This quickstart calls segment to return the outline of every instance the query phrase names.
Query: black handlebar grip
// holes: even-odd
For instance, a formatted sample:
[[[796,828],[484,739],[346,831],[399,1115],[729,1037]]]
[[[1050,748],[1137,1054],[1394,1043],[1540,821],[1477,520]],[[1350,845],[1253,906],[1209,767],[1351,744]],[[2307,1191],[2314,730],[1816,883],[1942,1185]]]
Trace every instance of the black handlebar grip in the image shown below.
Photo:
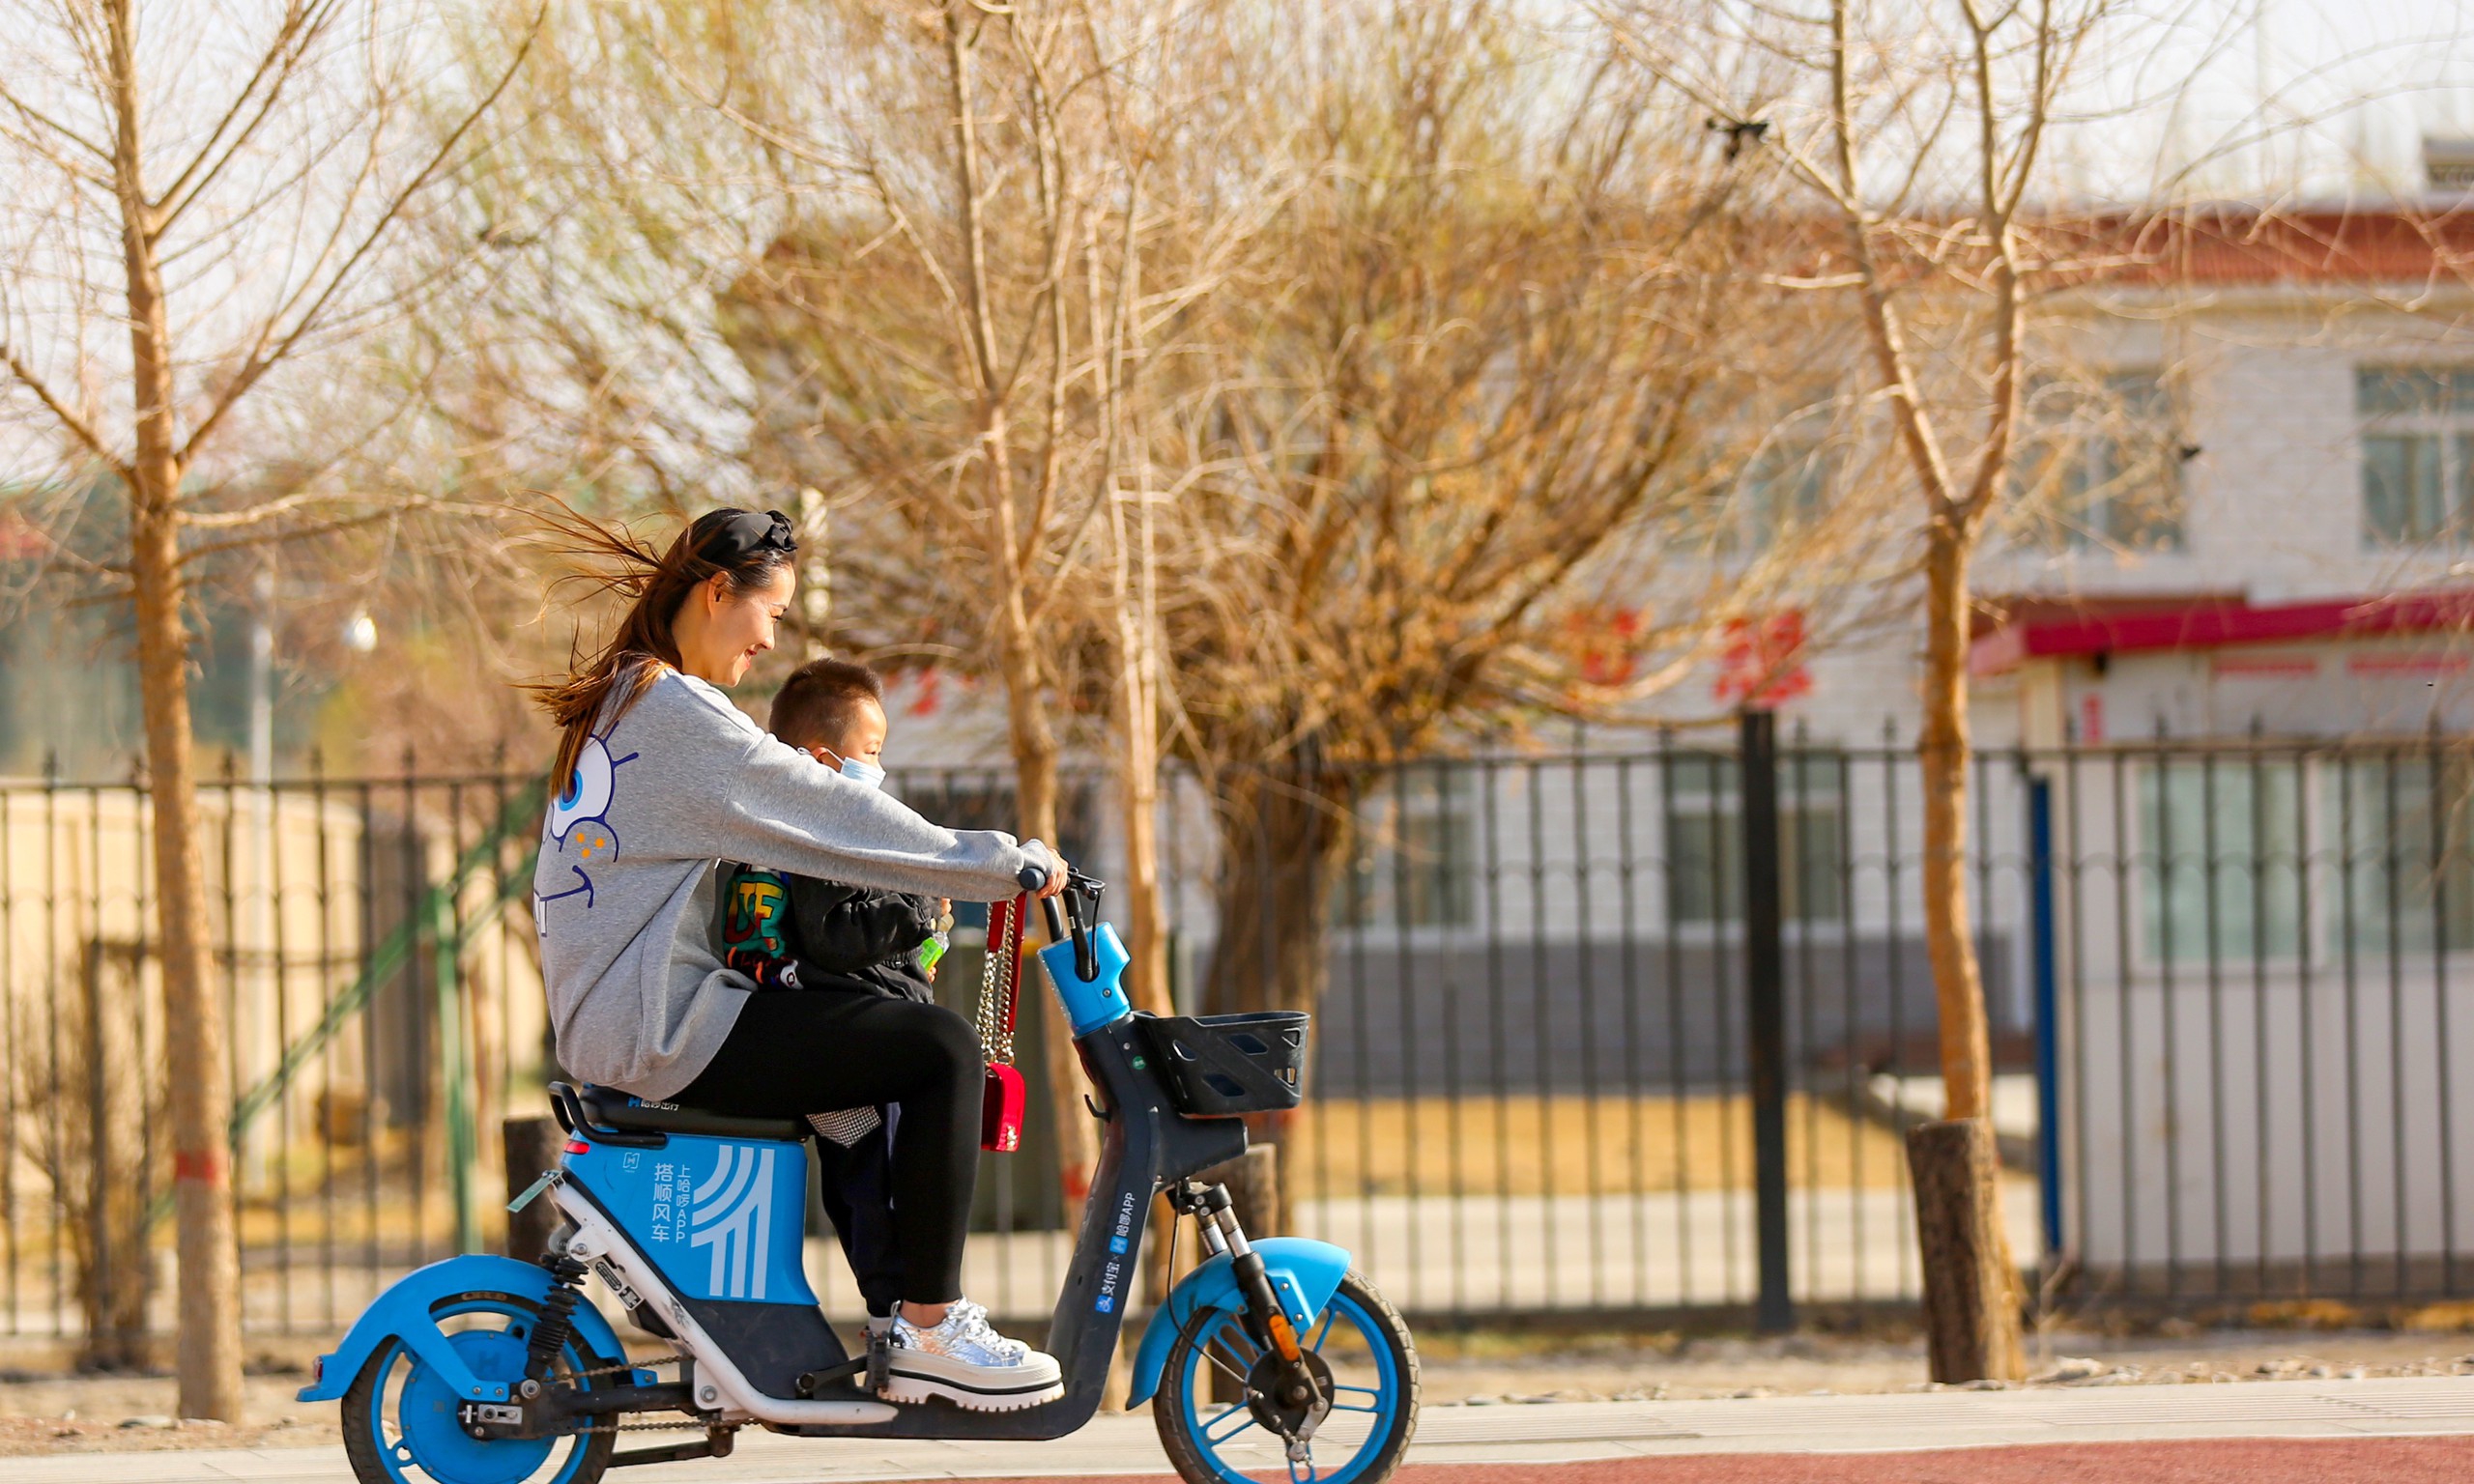
[[[1026,865],[1017,872],[1017,882],[1024,892],[1038,892],[1046,886],[1049,874],[1045,869],[1036,865]]]

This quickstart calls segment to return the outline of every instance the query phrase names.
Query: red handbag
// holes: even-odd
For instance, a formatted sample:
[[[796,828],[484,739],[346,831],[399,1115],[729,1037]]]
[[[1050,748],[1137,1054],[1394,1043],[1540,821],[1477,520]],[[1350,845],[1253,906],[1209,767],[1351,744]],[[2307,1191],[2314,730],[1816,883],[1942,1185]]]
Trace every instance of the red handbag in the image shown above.
[[[990,904],[978,1026],[986,1068],[983,1092],[981,1147],[990,1152],[1010,1153],[1020,1150],[1024,1122],[1025,1087],[1021,1071],[1013,1065],[1013,1044],[1021,974],[1021,946],[1028,900],[1027,896]]]

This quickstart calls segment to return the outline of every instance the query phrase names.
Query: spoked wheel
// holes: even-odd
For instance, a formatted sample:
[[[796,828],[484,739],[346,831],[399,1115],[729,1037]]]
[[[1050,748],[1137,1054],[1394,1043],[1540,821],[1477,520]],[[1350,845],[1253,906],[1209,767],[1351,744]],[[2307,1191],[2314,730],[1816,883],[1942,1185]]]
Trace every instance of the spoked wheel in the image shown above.
[[[390,1338],[373,1355],[341,1401],[341,1424],[347,1454],[360,1484],[596,1484],[608,1466],[616,1441],[609,1432],[538,1440],[475,1440],[464,1432],[457,1415],[461,1398],[399,1340]],[[474,1293],[435,1308],[432,1315],[475,1376],[487,1382],[522,1381],[536,1306],[529,1299],[503,1293]],[[570,1377],[620,1363],[618,1357],[600,1357],[571,1337],[556,1368],[558,1376]],[[622,1384],[626,1375],[585,1376],[571,1383],[590,1389]]]
[[[1298,1406],[1272,1386],[1278,1358],[1256,1351],[1234,1313],[1207,1309],[1193,1316],[1171,1350],[1153,1406],[1156,1425],[1168,1458],[1187,1484],[1381,1484],[1398,1465],[1414,1433],[1420,1379],[1414,1346],[1402,1319],[1362,1275],[1347,1273],[1330,1304],[1301,1338],[1324,1402]]]

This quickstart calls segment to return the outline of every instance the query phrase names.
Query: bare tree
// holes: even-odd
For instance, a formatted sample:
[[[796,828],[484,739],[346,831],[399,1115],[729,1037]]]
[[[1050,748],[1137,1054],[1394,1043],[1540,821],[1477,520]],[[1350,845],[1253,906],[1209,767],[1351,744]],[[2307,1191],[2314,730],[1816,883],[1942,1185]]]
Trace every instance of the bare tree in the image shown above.
[[[0,145],[14,190],[0,243],[13,270],[0,346],[9,400],[41,433],[19,452],[58,471],[65,485],[96,480],[123,497],[126,524],[109,569],[134,608],[164,983],[180,1275],[179,1397],[183,1415],[237,1418],[242,1407],[237,1254],[226,1137],[230,1102],[223,1020],[213,988],[189,719],[187,598],[195,565],[219,552],[360,518],[331,491],[263,478],[234,440],[246,409],[285,389],[286,372],[392,313],[401,287],[376,275],[390,234],[456,156],[524,51],[521,37],[490,88],[440,131],[419,117],[419,43],[406,8],[296,0],[241,21],[210,5],[141,15],[133,0],[59,0],[23,9],[0,73]]]
[[[1277,187],[1214,191],[1205,165],[1237,111],[1221,64],[1233,55],[1214,5],[1167,11],[1091,3],[985,10],[957,2],[880,30],[874,14],[842,19],[840,55],[857,51],[870,83],[822,119],[768,120],[736,105],[752,134],[809,164],[820,187],[795,223],[736,288],[733,340],[768,393],[771,454],[844,500],[842,572],[854,595],[851,632],[879,653],[919,652],[923,638],[1002,683],[1022,832],[1056,839],[1063,704],[1088,694],[1112,718],[1128,828],[1134,995],[1148,1008],[1166,1008],[1157,857],[1157,666],[1149,538],[1158,506],[1135,402],[1144,365],[1174,351],[1175,328],[1217,285],[1276,201]],[[1050,1006],[1048,1043],[1070,1199],[1080,1199],[1094,1156],[1071,1039]]]
[[[1174,689],[1172,743],[1213,788],[1223,831],[1217,936],[1204,992],[1214,1011],[1313,1005],[1325,977],[1326,923],[1364,791],[1387,767],[1436,751],[1500,739],[1540,717],[1608,714],[1689,675],[1732,620],[1804,602],[1861,570],[1835,542],[1857,505],[1763,530],[1758,551],[1714,551],[1711,535],[1744,455],[1758,442],[1777,311],[1793,300],[1738,265],[1768,260],[1776,224],[1769,165],[1722,148],[1680,96],[1635,85],[1605,53],[1553,48],[1510,7],[1480,3],[1395,7],[1329,25],[1332,35],[1300,83],[1300,192],[1280,217],[1270,272],[1210,304],[1221,359],[1194,367],[1171,412],[1188,477],[1160,587]]]
[[[1928,9],[1836,0],[1804,14],[1721,2],[1686,14],[1611,7],[1615,33],[1649,72],[1693,96],[1719,127],[1758,141],[1835,223],[1838,244],[1797,265],[1794,282],[1849,299],[1862,328],[1862,358],[1921,511],[1923,860],[1921,887],[1948,1120],[1983,1122],[1990,1103],[1990,1037],[1968,897],[1969,644],[1972,609],[1971,571],[1982,538],[2012,492],[2032,348],[2033,284],[2074,256],[2038,238],[2033,214],[2049,203],[2056,108],[2090,41],[2112,16],[2111,0],[2048,0],[1996,7],[1970,0]],[[1935,1272],[1981,1321],[1962,1359],[1935,1348],[1937,1380],[2021,1376],[2015,1268],[1999,1216],[1984,1223],[1989,1259],[1966,1271]],[[1999,1213],[1990,1161],[1979,1161],[1948,1184],[1971,1211]]]

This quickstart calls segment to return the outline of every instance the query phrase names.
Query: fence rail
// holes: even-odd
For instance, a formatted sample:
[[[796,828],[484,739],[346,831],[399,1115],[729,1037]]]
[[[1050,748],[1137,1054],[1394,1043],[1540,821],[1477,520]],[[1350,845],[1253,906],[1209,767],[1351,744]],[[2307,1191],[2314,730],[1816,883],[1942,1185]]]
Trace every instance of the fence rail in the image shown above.
[[[1644,751],[1416,761],[1345,789],[1348,825],[1307,924],[1251,917],[1225,930],[1322,943],[1310,1098],[1277,1128],[1294,1225],[1345,1244],[1404,1307],[1457,1318],[1751,1305],[1761,1289],[1746,917],[1775,916],[1787,1293],[1801,1302],[1912,1302],[1919,1288],[1900,1128],[1939,1110],[1934,999],[1921,934],[1919,778],[1906,748],[1784,745],[1767,811],[1737,751],[1663,740]],[[2453,1073],[2474,1031],[2474,860],[2463,819],[2474,769],[2460,738],[2327,744],[2157,745],[1984,754],[1972,771],[1971,908],[1986,977],[2013,1244],[2078,1301],[2410,1303],[2467,1296],[2468,1089]],[[212,783],[203,793],[216,967],[231,1025],[245,1322],[256,1331],[331,1331],[402,1270],[497,1238],[498,1118],[535,1110],[549,1061],[527,893],[540,815],[530,777],[422,775]],[[168,1323],[161,1013],[142,788],[0,782],[0,1334],[65,1336],[106,1357]],[[1241,850],[1278,859],[1265,819],[1221,819],[1186,780],[1165,806],[1174,988],[1185,1007],[1243,991],[1231,976],[1277,956],[1221,952],[1223,870]],[[1000,1313],[1044,1313],[1070,1242],[1039,1099],[1025,1154],[985,1166],[966,1282]],[[1000,772],[898,773],[893,785],[930,815],[963,826],[1006,823],[1012,789]],[[1100,779],[1068,787],[1068,848],[1113,870]],[[814,1267],[838,1313],[853,1307],[838,1260],[819,1244]],[[1747,850],[1746,815],[1774,813],[1775,848]],[[965,948],[946,984],[976,984]]]

